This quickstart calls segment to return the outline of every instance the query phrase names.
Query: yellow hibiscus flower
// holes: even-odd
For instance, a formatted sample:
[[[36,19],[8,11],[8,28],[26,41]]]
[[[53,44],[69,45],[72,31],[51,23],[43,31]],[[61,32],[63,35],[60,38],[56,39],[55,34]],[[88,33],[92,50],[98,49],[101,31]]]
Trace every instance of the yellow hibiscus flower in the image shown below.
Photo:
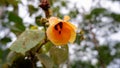
[[[54,44],[57,45],[66,45],[68,42],[73,43],[76,37],[76,31],[75,33],[76,27],[74,25],[67,21],[71,18],[68,16],[64,16],[64,20],[62,20],[56,17],[50,17],[49,20],[49,25],[50,23],[49,27],[48,27],[46,32],[47,34],[48,39]]]

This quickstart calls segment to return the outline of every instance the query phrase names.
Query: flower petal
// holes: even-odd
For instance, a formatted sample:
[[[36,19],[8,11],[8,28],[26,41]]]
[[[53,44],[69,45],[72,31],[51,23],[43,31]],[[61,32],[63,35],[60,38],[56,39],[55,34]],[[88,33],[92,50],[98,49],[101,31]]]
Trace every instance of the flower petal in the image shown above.
[[[73,43],[75,41],[76,37],[76,32],[75,31],[71,31],[71,36],[69,40],[70,43]]]
[[[70,19],[70,17],[68,16],[64,16],[64,21],[69,21]]]
[[[50,17],[49,20],[49,24],[52,25],[57,25],[55,24],[59,23],[57,18],[55,17]]]
[[[74,25],[70,23],[72,22],[66,22],[67,24],[75,30],[78,28]]]
[[[73,43],[74,42],[76,38],[76,34],[75,30],[77,29],[74,25],[69,22],[66,22],[67,26],[68,24],[70,28],[71,27],[70,31],[71,29],[71,36],[69,40],[70,43]]]

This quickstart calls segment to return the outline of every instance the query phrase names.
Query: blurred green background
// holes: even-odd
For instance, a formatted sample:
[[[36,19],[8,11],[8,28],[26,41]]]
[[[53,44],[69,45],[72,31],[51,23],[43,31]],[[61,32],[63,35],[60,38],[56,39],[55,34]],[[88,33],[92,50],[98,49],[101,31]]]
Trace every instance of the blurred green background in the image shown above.
[[[106,68],[120,68],[120,10],[120,1],[118,0],[83,0],[85,1],[79,0],[49,0],[53,14],[53,16],[57,16],[58,17],[63,18],[64,15],[68,15],[72,18],[71,19],[70,21],[78,27],[76,40],[74,44],[69,44],[69,66],[72,68],[101,68],[103,64],[104,66],[105,64]],[[42,17],[45,17],[44,12],[39,6],[39,0],[0,0],[0,68],[6,61],[6,57],[8,54],[10,50],[9,51],[9,47],[12,43],[12,42],[16,40],[16,39],[20,34],[31,26],[34,25],[41,27],[41,25],[38,20],[39,19]],[[66,67],[64,63],[63,67]],[[99,65],[99,61],[101,62]]]

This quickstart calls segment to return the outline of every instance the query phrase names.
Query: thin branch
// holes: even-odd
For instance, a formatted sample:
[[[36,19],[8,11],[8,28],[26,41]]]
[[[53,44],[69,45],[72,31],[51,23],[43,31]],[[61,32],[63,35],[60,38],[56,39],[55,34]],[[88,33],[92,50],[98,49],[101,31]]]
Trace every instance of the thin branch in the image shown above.
[[[44,11],[47,19],[48,18],[50,17],[50,12],[49,11],[50,5],[48,0],[40,0],[40,4],[39,7],[41,7]],[[46,32],[46,25],[44,25],[48,22],[46,22],[42,25],[44,26],[45,34],[45,39],[44,40],[37,49],[36,52],[37,54],[39,51],[42,47],[42,46],[48,42]]]
[[[98,45],[98,40],[96,39],[96,35],[95,34],[92,30],[93,28],[91,23],[93,22],[91,21],[89,22],[90,30],[90,31],[93,37],[93,40],[92,40],[94,44],[96,49],[98,52],[99,57],[98,58],[99,62],[102,67],[102,68],[106,68],[103,60],[100,56],[100,54],[101,56],[100,51],[98,47],[99,43]]]
[[[44,10],[46,17],[47,18],[49,18],[51,15],[50,8],[50,4],[48,0],[40,0],[40,2],[41,2],[39,6]]]
[[[42,47],[42,46],[48,42],[48,40],[44,40],[44,42],[37,48],[36,53],[40,52],[39,51]]]

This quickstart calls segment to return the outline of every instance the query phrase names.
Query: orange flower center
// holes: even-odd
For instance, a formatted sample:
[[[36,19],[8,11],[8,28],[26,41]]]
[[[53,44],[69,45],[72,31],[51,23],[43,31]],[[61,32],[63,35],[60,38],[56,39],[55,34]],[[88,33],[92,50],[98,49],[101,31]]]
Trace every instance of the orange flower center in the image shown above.
[[[60,22],[58,24],[54,26],[54,28],[57,32],[58,31],[59,34],[61,34],[62,26],[63,28],[63,24],[64,23]]]
[[[58,41],[64,44],[68,42],[70,38],[71,34],[69,26],[67,26],[67,24],[63,22],[59,22],[59,23],[55,25],[53,30],[54,38],[59,39],[55,42],[59,42],[57,41],[60,40]]]

